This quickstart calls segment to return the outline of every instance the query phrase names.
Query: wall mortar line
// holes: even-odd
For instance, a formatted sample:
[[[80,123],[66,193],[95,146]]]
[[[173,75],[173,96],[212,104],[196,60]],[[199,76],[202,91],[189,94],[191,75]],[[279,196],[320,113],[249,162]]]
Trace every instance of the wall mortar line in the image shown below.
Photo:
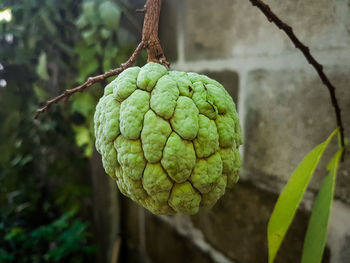
[[[245,72],[258,69],[279,70],[285,69],[292,70],[296,70],[301,69],[316,75],[313,68],[307,63],[301,53],[297,51],[292,51],[281,54],[273,55],[241,55],[228,58],[207,60],[185,61],[182,58],[172,64],[172,68],[187,71],[201,71],[210,70],[214,71],[229,70],[234,70],[238,72]],[[315,51],[313,52],[316,58],[326,67],[333,66],[341,66],[349,68],[348,58],[350,57],[350,48],[345,48],[343,49],[330,49],[319,51]],[[335,50],[337,53],[336,57],[334,54]]]

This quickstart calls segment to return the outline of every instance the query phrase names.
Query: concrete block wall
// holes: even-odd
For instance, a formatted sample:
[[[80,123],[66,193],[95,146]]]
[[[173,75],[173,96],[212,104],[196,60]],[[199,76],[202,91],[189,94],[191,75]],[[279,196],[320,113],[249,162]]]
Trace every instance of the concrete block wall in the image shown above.
[[[252,6],[248,0],[164,0],[160,24],[160,36],[162,45],[171,63],[171,69],[204,73],[221,82],[234,99],[237,105],[246,143],[242,146],[243,164],[240,181],[235,189],[227,192],[212,210],[201,212],[194,216],[154,216],[128,199],[122,198],[121,219],[124,250],[124,262],[148,262],[152,263],[169,262],[252,263],[267,262],[267,244],[266,237],[267,223],[279,193],[298,164],[309,151],[325,139],[337,127],[328,92],[319,79],[315,71],[285,35],[265,18],[257,8]],[[342,110],[347,138],[350,137],[350,0],[267,0],[270,7],[284,20],[293,27],[296,34],[310,48],[312,53],[325,67],[325,71],[334,85]],[[338,263],[350,263],[350,158],[349,153],[339,169],[336,191],[336,197],[332,212],[328,240],[323,262]],[[316,174],[275,262],[300,262],[303,241],[314,198],[324,178],[326,161],[337,148],[334,141]]]

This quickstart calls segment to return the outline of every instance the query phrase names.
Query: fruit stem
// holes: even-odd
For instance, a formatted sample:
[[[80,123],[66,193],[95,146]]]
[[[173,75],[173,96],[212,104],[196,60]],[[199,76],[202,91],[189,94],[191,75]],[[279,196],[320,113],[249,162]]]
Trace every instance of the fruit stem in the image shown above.
[[[160,15],[161,5],[162,0],[147,0],[144,9],[145,15],[142,34],[142,42],[145,43],[145,48],[147,49],[148,57],[148,62],[155,62],[169,67],[169,63],[167,61],[160,43],[158,36],[159,19]]]

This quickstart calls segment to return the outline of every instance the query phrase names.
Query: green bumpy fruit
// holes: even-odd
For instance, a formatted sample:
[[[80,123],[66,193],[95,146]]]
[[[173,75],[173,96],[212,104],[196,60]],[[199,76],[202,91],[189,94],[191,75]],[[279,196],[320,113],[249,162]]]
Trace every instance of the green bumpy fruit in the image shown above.
[[[116,182],[122,193],[155,214],[196,214],[201,207],[212,207],[222,195],[237,182],[241,159],[238,148],[242,143],[241,128],[233,100],[220,83],[203,75],[167,70],[164,66],[151,62],[141,68],[137,67],[128,68],[107,86],[104,93],[97,106],[94,118],[96,142],[96,148],[101,155],[105,170]]]

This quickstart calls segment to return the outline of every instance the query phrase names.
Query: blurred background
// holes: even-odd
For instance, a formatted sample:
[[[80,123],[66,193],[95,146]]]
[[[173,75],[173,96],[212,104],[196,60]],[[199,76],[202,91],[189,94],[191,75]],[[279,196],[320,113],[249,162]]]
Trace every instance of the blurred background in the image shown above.
[[[36,109],[49,99],[84,82],[87,78],[117,67],[129,57],[141,38],[143,15],[135,12],[135,8],[143,8],[144,0],[1,0],[0,8],[0,262],[106,262],[159,263],[163,262],[253,263],[267,262],[266,228],[268,220],[280,191],[297,165],[308,152],[327,137],[336,126],[335,118],[328,93],[313,69],[285,35],[267,20],[249,1],[227,0],[163,0],[160,24],[160,40],[173,70],[193,71],[207,75],[221,82],[237,104],[246,141],[242,148],[243,164],[240,182],[234,190],[228,191],[213,209],[194,216],[154,216],[136,204],[120,195],[115,184],[104,172],[99,155],[95,151],[92,120],[95,106],[107,82],[94,85],[83,93],[73,95],[68,102],[60,102],[34,121],[33,117]],[[291,0],[285,1],[266,1],[279,16],[294,28],[295,32],[324,66],[326,73],[337,88],[337,94],[343,113],[346,135],[350,129],[350,2],[346,0]],[[346,156],[345,162],[341,164],[326,250],[323,262],[340,263],[350,262],[350,157]],[[303,241],[313,199],[325,175],[326,157],[315,177],[275,262],[299,262]],[[143,65],[147,60],[143,52],[136,64]],[[337,147],[334,143],[328,153],[327,159]]]

